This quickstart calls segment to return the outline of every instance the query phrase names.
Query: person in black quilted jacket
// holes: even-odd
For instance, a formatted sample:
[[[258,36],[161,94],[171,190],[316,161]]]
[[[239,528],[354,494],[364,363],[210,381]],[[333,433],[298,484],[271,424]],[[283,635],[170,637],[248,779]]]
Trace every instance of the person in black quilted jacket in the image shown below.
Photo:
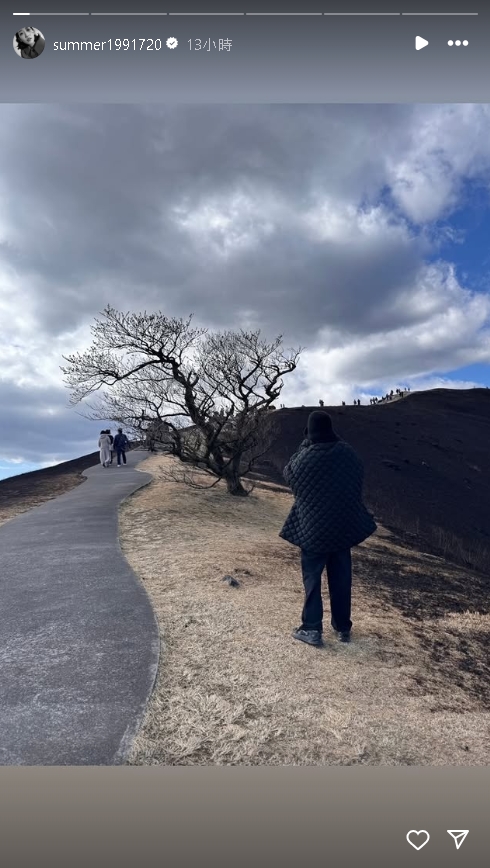
[[[367,511],[362,498],[362,491],[364,471],[362,461],[353,448],[335,434],[330,416],[322,411],[315,411],[310,414],[304,440],[282,472],[296,499],[279,536],[301,549],[301,562],[305,595],[301,626],[293,632],[294,638],[312,645],[322,645],[323,615],[321,584],[323,571],[326,567],[329,589],[332,627],[342,642],[350,641],[351,627],[351,589],[352,581],[351,548],[358,545],[374,533],[377,527],[372,515]]]

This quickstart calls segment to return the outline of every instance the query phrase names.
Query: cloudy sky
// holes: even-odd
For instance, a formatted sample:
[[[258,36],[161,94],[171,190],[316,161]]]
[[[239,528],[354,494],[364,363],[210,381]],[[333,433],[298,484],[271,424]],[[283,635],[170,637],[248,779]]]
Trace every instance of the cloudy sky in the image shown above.
[[[304,346],[297,370],[286,378],[281,400],[287,406],[370,399],[400,385],[418,389],[490,385],[490,107],[485,105],[263,106],[74,106],[4,105],[0,107],[0,479],[94,451],[101,424],[84,419],[71,406],[59,367],[64,356],[91,344],[90,326],[108,302],[121,311],[160,310],[169,316],[194,316],[194,324],[212,329],[258,327],[268,339],[283,334],[285,348]]]

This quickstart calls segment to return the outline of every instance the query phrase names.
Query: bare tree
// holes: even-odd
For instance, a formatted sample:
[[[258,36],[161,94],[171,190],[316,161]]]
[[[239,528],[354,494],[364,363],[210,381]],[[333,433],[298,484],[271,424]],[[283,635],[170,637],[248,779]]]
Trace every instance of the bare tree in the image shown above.
[[[71,404],[75,406],[106,387],[96,405],[86,404],[92,409],[87,418],[110,420],[120,423],[140,437],[148,435],[154,442],[161,443],[184,464],[198,469],[214,478],[214,485],[223,478],[231,495],[245,496],[249,493],[241,481],[270,446],[274,432],[271,411],[283,387],[283,375],[295,370],[301,347],[285,356],[281,349],[282,335],[268,343],[260,337],[260,331],[228,331],[211,334],[205,329],[191,328],[192,314],[186,320],[166,317],[163,313],[121,313],[108,305],[92,327],[93,341],[89,350],[62,358],[68,363],[61,370],[71,391]]]

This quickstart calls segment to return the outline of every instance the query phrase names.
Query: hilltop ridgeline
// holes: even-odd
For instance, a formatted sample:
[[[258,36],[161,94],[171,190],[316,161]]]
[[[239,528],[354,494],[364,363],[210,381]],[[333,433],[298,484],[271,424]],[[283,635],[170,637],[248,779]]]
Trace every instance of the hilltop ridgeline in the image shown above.
[[[468,390],[438,389],[411,393],[399,400],[373,405],[324,407],[331,417],[337,433],[354,447],[365,462],[364,501],[378,521],[405,537],[416,537],[415,544],[469,566],[490,570],[490,463],[488,459],[490,438],[490,389],[481,388]],[[83,470],[98,463],[100,453],[96,452],[55,466],[0,480],[0,510],[24,499],[32,506],[58,495],[84,480],[80,475]],[[302,439],[310,411],[320,409],[318,405],[310,407],[282,408],[271,413],[276,429],[274,442],[256,470],[273,481],[284,484],[282,470]]]
[[[403,534],[410,532],[433,542],[438,538],[444,546],[450,537],[456,537],[469,547],[487,549],[490,558],[490,463],[488,459],[490,438],[490,389],[465,390],[439,389],[413,393],[399,400],[381,405],[325,407],[338,434],[355,448],[365,463],[364,500],[379,521]],[[261,471],[279,481],[282,470],[302,439],[309,413],[320,408],[316,407],[283,408],[274,412],[277,437],[261,463]]]

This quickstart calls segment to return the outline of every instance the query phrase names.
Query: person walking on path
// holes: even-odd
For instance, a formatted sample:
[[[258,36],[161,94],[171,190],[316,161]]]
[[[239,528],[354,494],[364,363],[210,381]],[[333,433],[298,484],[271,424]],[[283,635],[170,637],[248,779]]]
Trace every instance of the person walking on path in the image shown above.
[[[114,447],[116,451],[117,459],[117,467],[121,466],[121,456],[125,466],[127,462],[126,459],[126,450],[130,448],[129,441],[127,437],[123,432],[120,427],[114,439]]]
[[[110,429],[106,429],[106,434],[108,435],[110,442],[110,464],[114,463],[113,462],[114,452],[113,443],[114,445],[114,438],[111,434],[111,433]]]
[[[374,533],[377,527],[373,517],[367,510],[362,499],[364,468],[361,460],[353,448],[334,432],[330,415],[321,411],[313,411],[309,417],[304,439],[282,473],[296,498],[279,536],[301,549],[301,563],[305,595],[301,625],[293,633],[294,638],[312,645],[322,645],[323,609],[321,586],[323,569],[327,571],[332,627],[342,642],[350,641],[351,627],[351,595],[352,577],[351,548],[358,545]]]
[[[106,431],[102,430],[99,437],[98,445],[100,452],[100,462],[103,467],[107,467],[110,462],[111,454],[111,446],[109,437]]]

